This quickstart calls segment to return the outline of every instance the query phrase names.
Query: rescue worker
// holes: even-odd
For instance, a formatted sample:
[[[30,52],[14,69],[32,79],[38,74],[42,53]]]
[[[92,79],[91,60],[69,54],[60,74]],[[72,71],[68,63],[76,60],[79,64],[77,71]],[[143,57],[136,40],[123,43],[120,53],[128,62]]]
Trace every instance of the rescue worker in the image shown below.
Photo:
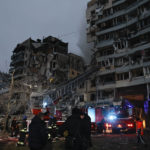
[[[25,116],[23,116],[23,120],[22,121],[19,135],[19,139],[17,143],[17,146],[22,146],[26,145],[26,141],[27,127],[27,117]]]
[[[81,125],[80,110],[78,108],[74,108],[72,111],[72,115],[69,117],[67,119],[64,124],[60,127],[60,133],[64,132],[65,136],[66,136],[65,141],[65,146],[66,150],[84,150],[82,149],[82,145],[83,139],[82,141]]]
[[[50,116],[50,118],[48,124],[48,125],[52,126],[50,125],[56,124],[57,119],[56,118],[55,114],[54,116]]]
[[[143,136],[143,123],[137,116],[136,121],[136,127],[137,139],[137,143],[143,143],[144,144],[145,143],[142,136]]]
[[[44,114],[40,112],[39,114],[38,112],[37,116],[36,114],[32,120],[30,125],[29,126],[29,146],[30,150],[43,150],[47,143],[48,139],[48,135],[46,125],[44,121]]]
[[[80,115],[81,121],[81,131],[82,143],[81,147],[82,145],[82,150],[86,150],[88,147],[92,147],[91,134],[91,118],[85,113],[81,111]]]
[[[12,130],[10,130],[11,122],[11,116],[9,114],[6,121],[6,130],[8,133]]]
[[[57,132],[58,129],[56,123],[56,116],[50,116],[50,118],[48,124],[48,130],[50,134],[52,139],[57,138],[57,134],[58,130]]]
[[[104,117],[103,117],[101,121],[102,122],[97,123],[98,133],[105,133],[106,131],[105,122],[106,124]]]
[[[16,136],[17,132],[17,124],[16,117],[14,117],[11,123],[11,137]]]

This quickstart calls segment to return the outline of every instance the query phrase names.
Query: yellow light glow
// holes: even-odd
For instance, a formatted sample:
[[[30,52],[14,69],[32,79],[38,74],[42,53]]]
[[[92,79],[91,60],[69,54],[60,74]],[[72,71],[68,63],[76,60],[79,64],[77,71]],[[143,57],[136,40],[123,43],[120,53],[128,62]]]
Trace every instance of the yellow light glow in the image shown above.
[[[146,128],[146,122],[147,121],[143,120],[143,128]]]

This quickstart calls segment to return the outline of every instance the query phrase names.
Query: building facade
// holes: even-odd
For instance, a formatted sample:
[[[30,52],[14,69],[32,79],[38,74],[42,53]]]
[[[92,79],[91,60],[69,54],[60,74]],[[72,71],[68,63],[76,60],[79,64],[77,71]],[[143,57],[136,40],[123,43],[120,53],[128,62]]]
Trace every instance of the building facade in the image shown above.
[[[87,21],[88,25],[87,32],[87,42],[94,42],[94,48],[95,52],[92,59],[91,63],[99,66],[99,70],[97,74],[96,85],[97,93],[96,97],[98,101],[109,101],[110,104],[114,104],[123,99],[133,100],[139,102],[139,101],[143,103],[149,99],[150,87],[150,71],[149,73],[150,65],[150,0],[92,0],[88,3],[87,12]]]

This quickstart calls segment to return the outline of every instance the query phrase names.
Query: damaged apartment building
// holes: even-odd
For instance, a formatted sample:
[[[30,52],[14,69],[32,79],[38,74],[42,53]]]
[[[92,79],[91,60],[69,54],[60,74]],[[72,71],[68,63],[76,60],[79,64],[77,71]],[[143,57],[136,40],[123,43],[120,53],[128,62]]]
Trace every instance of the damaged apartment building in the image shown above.
[[[13,52],[13,54],[11,58],[10,70],[9,71],[12,75],[12,97],[11,95],[12,102],[20,105],[17,107],[21,107],[21,104],[27,104],[25,109],[29,109],[28,104],[29,106],[29,99],[31,92],[36,91],[34,92],[39,92],[45,90],[51,89],[55,87],[59,84],[68,80],[75,77],[84,71],[84,62],[82,58],[82,57],[76,55],[71,53],[68,53],[68,43],[65,43],[55,37],[49,36],[42,40],[38,39],[35,41],[30,38],[20,44],[17,45]],[[19,108],[16,108],[16,110],[20,110]],[[24,109],[20,109],[23,111],[24,111]]]
[[[9,81],[10,77],[8,73],[4,73],[0,71],[0,114],[4,114],[6,111],[6,107],[8,102],[8,98],[10,85],[10,79]]]
[[[120,99],[125,98],[129,100],[134,100],[135,102],[142,103],[149,101],[150,85],[150,0],[92,0],[88,3],[87,10],[87,41],[91,43],[92,41],[94,44],[94,52],[91,63],[95,65],[96,63],[99,67],[99,70],[97,74],[96,81],[96,86],[95,99],[99,100],[97,101],[109,104],[115,104]]]

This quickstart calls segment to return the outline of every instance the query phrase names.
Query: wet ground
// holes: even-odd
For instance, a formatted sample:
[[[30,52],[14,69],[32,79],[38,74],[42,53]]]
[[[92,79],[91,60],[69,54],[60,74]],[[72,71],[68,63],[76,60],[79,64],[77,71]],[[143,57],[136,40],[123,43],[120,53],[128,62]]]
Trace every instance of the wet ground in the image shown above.
[[[150,145],[137,144],[136,141],[136,135],[134,134],[94,134],[93,136],[92,134],[93,147],[91,148],[88,149],[90,150],[150,150]],[[28,147],[16,147],[16,138],[5,138],[1,139],[0,137],[0,150],[29,150]],[[53,150],[64,150],[64,138],[57,140],[53,142]],[[144,135],[144,138],[147,144],[148,144],[148,139],[149,141],[150,137],[149,133]]]

